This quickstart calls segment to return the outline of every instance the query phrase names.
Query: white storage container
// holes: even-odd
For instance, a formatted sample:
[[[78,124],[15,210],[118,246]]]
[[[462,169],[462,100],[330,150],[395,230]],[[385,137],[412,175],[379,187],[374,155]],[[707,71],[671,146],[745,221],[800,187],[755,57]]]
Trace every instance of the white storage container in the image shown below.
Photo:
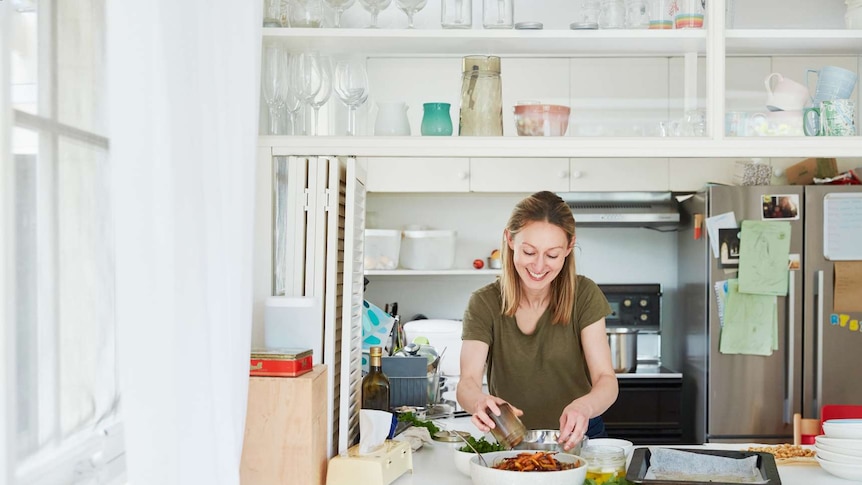
[[[364,269],[369,270],[389,270],[396,269],[398,265],[401,240],[401,230],[374,229],[365,229]]]
[[[462,321],[458,320],[426,319],[424,320],[413,320],[404,324],[405,335],[408,342],[412,342],[416,337],[426,337],[430,345],[434,347],[438,355],[446,349],[439,365],[444,376],[460,376],[460,357],[462,342],[461,338],[462,330]]]
[[[400,266],[407,269],[420,270],[443,270],[452,268],[454,264],[456,231],[446,230],[404,230],[402,238],[400,260]]]

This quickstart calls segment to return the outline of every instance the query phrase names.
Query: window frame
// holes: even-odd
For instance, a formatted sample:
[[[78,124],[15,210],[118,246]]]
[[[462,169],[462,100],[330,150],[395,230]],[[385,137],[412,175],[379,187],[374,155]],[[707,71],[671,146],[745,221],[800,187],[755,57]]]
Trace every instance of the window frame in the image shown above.
[[[35,132],[39,137],[39,182],[37,197],[39,204],[37,253],[39,278],[38,285],[37,348],[40,356],[37,373],[40,399],[36,413],[38,424],[33,432],[40,442],[47,441],[45,446],[24,459],[19,459],[16,392],[6,392],[0,402],[0,468],[3,472],[0,482],[12,484],[52,485],[77,482],[88,477],[98,477],[101,483],[125,483],[125,452],[122,421],[117,411],[119,400],[105,418],[63,437],[55,432],[60,428],[58,406],[59,392],[58,306],[59,288],[52,275],[58,274],[57,238],[58,224],[56,212],[58,151],[61,137],[103,151],[109,156],[109,141],[107,137],[58,122],[57,36],[59,31],[55,7],[57,0],[37,0],[37,89],[38,115],[13,109],[10,34],[15,7],[10,0],[0,0],[0,155],[0,283],[0,383],[4,389],[17,389],[16,309],[15,184],[12,144],[13,130],[19,128]],[[114,342],[117,337],[115,320]]]

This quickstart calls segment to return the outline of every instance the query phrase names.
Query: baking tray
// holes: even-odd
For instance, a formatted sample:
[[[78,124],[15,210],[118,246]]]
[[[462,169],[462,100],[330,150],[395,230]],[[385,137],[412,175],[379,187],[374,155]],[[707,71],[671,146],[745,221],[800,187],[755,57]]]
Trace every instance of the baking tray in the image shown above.
[[[653,480],[644,478],[649,467],[651,454],[649,448],[638,448],[634,450],[627,472],[626,478],[629,482],[642,484],[669,485],[737,485],[736,483],[709,481],[711,482],[693,481]],[[769,485],[780,485],[781,481],[773,455],[769,453],[727,450],[703,449],[693,449],[673,448],[681,451],[739,459],[758,455],[757,465],[758,469]]]

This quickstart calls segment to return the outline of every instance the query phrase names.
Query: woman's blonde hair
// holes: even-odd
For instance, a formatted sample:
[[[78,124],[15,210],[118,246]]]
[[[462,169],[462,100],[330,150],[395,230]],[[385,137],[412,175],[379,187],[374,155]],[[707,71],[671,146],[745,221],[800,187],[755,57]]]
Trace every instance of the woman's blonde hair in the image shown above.
[[[575,238],[575,222],[571,209],[558,195],[548,191],[543,191],[534,194],[520,201],[515,207],[508,221],[506,228],[510,238],[514,238],[527,224],[534,222],[546,222],[554,225],[563,230],[567,238],[567,247],[572,246]],[[573,250],[566,257],[560,272],[551,284],[551,304],[554,310],[550,321],[554,324],[564,324],[569,322],[573,312],[575,300],[577,277]],[[502,261],[501,290],[503,313],[508,316],[513,316],[519,307],[521,296],[521,282],[514,265],[514,250],[510,248],[504,232],[502,244]]]

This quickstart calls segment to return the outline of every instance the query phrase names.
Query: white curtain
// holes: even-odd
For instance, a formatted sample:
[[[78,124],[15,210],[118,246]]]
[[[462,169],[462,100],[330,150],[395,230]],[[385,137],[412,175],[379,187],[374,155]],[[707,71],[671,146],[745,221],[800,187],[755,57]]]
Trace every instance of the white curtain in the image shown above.
[[[107,36],[111,155],[116,205],[117,301],[121,406],[125,426],[128,478],[133,485],[238,484],[247,395],[249,351],[251,338],[253,203],[258,113],[261,1],[214,0],[111,0],[108,7]]]

